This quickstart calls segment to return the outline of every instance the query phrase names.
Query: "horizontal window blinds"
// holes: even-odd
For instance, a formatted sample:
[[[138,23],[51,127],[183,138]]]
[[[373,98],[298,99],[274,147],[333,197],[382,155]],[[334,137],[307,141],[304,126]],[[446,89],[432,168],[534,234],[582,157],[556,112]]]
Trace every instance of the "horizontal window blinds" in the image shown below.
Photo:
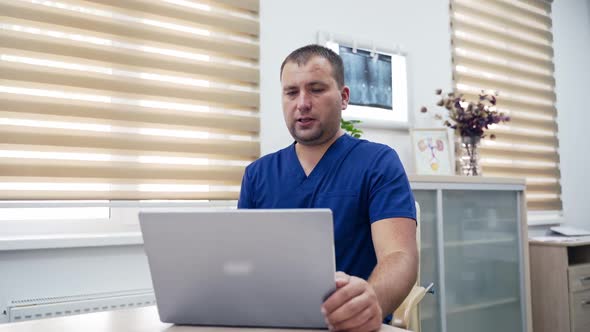
[[[526,178],[527,187],[527,202],[529,210],[557,211],[562,210],[556,115],[552,28],[550,3],[532,0],[451,0],[451,8],[453,77],[455,90],[474,101],[482,90],[499,92],[498,109],[511,117],[511,121],[500,125],[494,125],[490,133],[496,134],[497,140],[483,140],[481,152],[483,173],[487,176],[512,177]]]
[[[259,88],[258,0],[187,1],[183,0],[106,0],[86,1],[0,0],[0,199],[236,199],[245,166],[259,156]]]

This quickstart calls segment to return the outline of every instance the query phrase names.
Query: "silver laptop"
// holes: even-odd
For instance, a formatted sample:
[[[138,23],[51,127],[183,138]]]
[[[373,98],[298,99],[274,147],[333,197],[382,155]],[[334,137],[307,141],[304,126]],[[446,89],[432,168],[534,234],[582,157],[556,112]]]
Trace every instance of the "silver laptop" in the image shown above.
[[[335,268],[332,215],[329,209],[302,209],[298,210],[244,210],[196,212],[140,212],[139,218],[153,283],[160,319],[164,322],[185,325],[207,325],[264,327],[326,328],[321,309],[322,303],[335,288],[334,276]]]

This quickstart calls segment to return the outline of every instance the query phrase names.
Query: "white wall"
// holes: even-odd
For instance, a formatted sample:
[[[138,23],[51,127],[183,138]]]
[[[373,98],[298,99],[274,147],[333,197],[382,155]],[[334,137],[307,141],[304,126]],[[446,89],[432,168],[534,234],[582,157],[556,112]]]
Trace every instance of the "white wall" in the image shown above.
[[[590,163],[590,136],[589,132],[590,108],[588,98],[590,94],[590,0],[556,0],[553,5],[554,54],[559,133],[560,151],[560,163],[562,179],[562,196],[564,207],[564,213],[566,222],[590,229],[590,172],[588,171]]]
[[[381,0],[300,0],[292,2],[271,0],[261,0],[260,11],[260,34],[261,144],[262,154],[273,152],[290,144],[292,140],[284,124],[281,107],[279,74],[282,61],[292,51],[301,46],[317,42],[317,31],[330,32],[362,40],[372,40],[380,47],[393,49],[399,44],[408,54],[408,81],[410,118],[415,114],[417,127],[442,125],[432,121],[431,116],[425,116],[418,111],[421,106],[429,103],[433,105],[436,101],[434,91],[438,88],[449,89],[451,85],[451,75],[449,13],[447,1],[419,0],[406,1],[396,0],[385,1]],[[365,133],[364,138],[390,145],[397,150],[406,168],[410,171],[411,161],[409,135],[408,131],[373,129],[364,129]]]

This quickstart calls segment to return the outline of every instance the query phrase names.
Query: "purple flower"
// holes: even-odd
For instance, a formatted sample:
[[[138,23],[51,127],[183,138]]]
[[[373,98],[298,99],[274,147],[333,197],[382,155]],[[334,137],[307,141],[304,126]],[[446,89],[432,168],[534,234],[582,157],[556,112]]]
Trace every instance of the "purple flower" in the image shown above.
[[[493,94],[486,94],[483,89],[477,100],[473,101],[465,99],[462,94],[458,94],[451,92],[445,95],[441,89],[436,89],[436,95],[442,95],[442,99],[438,101],[437,105],[448,110],[448,120],[444,122],[444,125],[455,130],[462,136],[470,136],[485,137],[485,131],[489,129],[489,125],[504,122],[510,121],[510,117],[493,109],[497,102],[497,98],[498,92],[494,90]],[[434,119],[441,120],[444,119],[440,114],[436,114]],[[420,111],[424,113],[428,111],[424,106]],[[490,138],[495,138],[495,135],[490,135]]]
[[[492,95],[490,99],[490,103],[495,106],[496,104],[496,97]]]

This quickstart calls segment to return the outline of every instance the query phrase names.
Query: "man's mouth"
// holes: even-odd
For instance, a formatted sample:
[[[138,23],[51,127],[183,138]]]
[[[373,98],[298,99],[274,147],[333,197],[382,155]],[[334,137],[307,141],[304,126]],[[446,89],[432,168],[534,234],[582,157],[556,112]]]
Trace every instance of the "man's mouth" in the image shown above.
[[[297,119],[297,122],[303,124],[308,124],[314,121],[315,119],[308,117],[303,117],[305,118],[301,118]]]

